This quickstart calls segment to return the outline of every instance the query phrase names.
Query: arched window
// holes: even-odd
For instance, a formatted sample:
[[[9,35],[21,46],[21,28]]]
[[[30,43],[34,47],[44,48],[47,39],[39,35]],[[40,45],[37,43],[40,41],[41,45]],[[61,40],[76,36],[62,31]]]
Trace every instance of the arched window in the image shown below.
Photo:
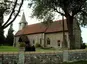
[[[42,43],[42,38],[40,38],[40,46]]]
[[[58,46],[60,46],[60,40],[57,41]]]
[[[33,40],[33,44],[35,44],[35,40]]]
[[[51,39],[47,38],[47,44],[50,45],[50,40]]]

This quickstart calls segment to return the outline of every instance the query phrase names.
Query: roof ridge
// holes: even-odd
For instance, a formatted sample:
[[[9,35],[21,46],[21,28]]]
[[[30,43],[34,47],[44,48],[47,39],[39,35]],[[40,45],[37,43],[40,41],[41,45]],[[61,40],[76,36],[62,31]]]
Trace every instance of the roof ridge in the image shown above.
[[[56,21],[52,23],[49,27],[45,26],[41,21],[41,23],[37,23],[29,25],[26,26],[23,30],[23,31],[16,32],[18,33],[16,35],[31,34],[43,33],[41,32],[46,33],[52,33],[56,32],[54,33],[62,31],[62,25],[61,24],[63,23],[57,22]],[[66,21],[65,23],[65,28],[64,26],[65,30],[68,30]],[[61,21],[60,19],[59,21]],[[42,24],[42,25],[41,26],[41,24]]]

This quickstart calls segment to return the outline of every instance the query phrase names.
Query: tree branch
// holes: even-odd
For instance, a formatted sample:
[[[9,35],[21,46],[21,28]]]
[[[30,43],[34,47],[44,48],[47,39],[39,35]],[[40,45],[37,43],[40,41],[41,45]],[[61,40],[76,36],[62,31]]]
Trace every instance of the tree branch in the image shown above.
[[[82,10],[76,10],[78,11],[73,11],[72,17],[73,16],[77,14],[77,13],[81,11]]]
[[[14,6],[10,15],[8,19],[3,25],[2,27],[4,27],[10,20],[12,16],[12,14],[13,14],[16,7],[17,1],[19,0],[16,0]]]
[[[14,21],[18,15],[22,6],[24,0],[22,0],[18,11],[17,13],[11,22],[10,22],[6,25],[5,25],[3,29],[4,29],[9,26],[13,21],[14,23]]]
[[[80,10],[86,15],[87,17],[87,12],[83,10]]]
[[[65,16],[65,14],[61,12],[59,12],[54,6],[54,11],[55,11],[63,16]]]

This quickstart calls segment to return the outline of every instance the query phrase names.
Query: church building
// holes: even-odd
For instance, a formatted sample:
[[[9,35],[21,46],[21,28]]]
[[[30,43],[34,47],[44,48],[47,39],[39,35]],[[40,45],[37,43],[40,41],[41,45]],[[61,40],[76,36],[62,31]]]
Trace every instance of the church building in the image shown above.
[[[26,20],[24,12],[21,19],[21,21],[19,23],[19,30],[15,35],[14,39],[14,43],[17,47],[18,46],[20,37],[23,36],[27,36],[28,40],[29,41],[31,46],[34,45],[35,47],[37,43],[38,44],[43,47],[50,48],[48,47],[58,48],[59,48],[59,49],[64,47],[65,48],[70,48],[69,39],[68,35],[68,31],[67,27],[66,20],[64,20],[64,31],[63,29],[63,25],[62,20],[55,21],[49,25],[47,26],[43,23],[38,23],[30,25],[29,26],[27,21]],[[76,32],[75,34],[79,34],[78,33],[80,34],[76,36],[79,36],[76,38],[80,39],[81,37],[81,33],[80,35],[81,32],[77,27]],[[81,44],[82,43],[77,41],[77,43],[75,43],[76,48],[80,48]],[[65,38],[62,37],[65,36]]]

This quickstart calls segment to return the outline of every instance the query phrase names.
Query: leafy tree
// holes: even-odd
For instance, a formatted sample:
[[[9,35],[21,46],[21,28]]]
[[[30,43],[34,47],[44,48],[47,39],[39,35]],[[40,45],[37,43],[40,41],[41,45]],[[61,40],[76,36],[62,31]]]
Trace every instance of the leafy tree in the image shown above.
[[[6,43],[5,44],[13,46],[11,45],[13,45],[14,37],[13,31],[14,31],[12,27],[14,25],[11,24],[9,29],[8,32],[6,40]]]
[[[9,26],[16,18],[18,16],[19,13],[23,3],[23,0],[22,0],[19,3],[18,0],[2,0],[0,1],[0,44],[2,44],[4,41],[5,37],[4,37],[4,29]],[[5,23],[3,20],[4,15],[7,15],[10,14],[9,17]],[[14,15],[14,18],[11,17]],[[15,14],[15,15],[14,14]],[[1,42],[2,42],[2,43]]]
[[[31,0],[31,3],[28,4],[33,7],[32,10],[33,8],[33,12],[32,16],[34,17],[35,16],[39,19],[41,19],[46,20],[49,16],[52,17],[53,17],[55,12],[60,13],[58,14],[62,14],[61,15],[66,17],[68,30],[69,34],[70,44],[70,49],[74,49],[75,47],[75,45],[73,33],[73,22],[75,17],[78,21],[75,22],[79,23],[83,25],[86,25],[87,23],[85,20],[87,19],[87,15],[86,17],[87,13],[86,11],[87,9],[87,0]]]

